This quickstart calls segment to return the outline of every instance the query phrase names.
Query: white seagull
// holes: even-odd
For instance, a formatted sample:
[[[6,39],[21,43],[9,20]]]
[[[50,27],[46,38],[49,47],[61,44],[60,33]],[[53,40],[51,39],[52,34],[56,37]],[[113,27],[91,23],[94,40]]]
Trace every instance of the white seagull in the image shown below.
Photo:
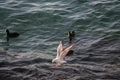
[[[57,49],[57,54],[56,58],[52,60],[52,64],[53,62],[56,66],[57,67],[61,66],[63,63],[67,63],[66,62],[64,59],[67,54],[73,46],[73,45],[68,46],[65,50],[64,47],[63,41],[60,41],[60,42]]]

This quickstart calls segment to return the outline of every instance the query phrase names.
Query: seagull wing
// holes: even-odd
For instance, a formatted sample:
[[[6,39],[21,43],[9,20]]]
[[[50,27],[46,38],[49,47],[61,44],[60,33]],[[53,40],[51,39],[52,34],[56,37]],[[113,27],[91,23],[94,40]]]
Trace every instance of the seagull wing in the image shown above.
[[[60,58],[63,59],[67,54],[73,46],[74,45],[71,45],[65,49],[60,55]]]
[[[61,53],[62,53],[64,48],[63,41],[60,41],[60,42],[57,49],[57,57],[59,57]]]

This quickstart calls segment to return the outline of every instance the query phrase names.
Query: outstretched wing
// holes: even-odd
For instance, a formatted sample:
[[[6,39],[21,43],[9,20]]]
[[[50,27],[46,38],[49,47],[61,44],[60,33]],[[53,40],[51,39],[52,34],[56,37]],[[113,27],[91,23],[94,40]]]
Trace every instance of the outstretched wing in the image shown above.
[[[71,45],[65,49],[60,55],[60,58],[63,59],[67,54],[73,46],[74,45]]]
[[[57,49],[57,57],[59,57],[62,52],[64,48],[63,41],[60,41],[60,42]]]

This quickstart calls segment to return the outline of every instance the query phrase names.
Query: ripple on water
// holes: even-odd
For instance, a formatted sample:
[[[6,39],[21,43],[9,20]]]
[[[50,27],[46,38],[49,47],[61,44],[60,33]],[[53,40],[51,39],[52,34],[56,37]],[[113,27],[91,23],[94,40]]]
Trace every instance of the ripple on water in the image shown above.
[[[0,48],[0,80],[96,80],[98,79],[119,80],[120,68],[120,55],[119,57],[120,49],[120,34],[119,36],[120,31],[119,22],[120,22],[119,7],[120,7],[119,0],[103,0],[99,1],[89,0],[71,0],[73,1],[65,0],[58,1],[52,0],[49,1],[45,0],[38,1],[36,0],[1,0],[0,3]],[[65,42],[65,48],[68,44],[67,33],[67,31],[75,30],[76,34],[76,38],[74,42],[73,40],[74,48],[72,49],[74,52],[73,54],[66,57],[67,63],[61,67],[57,68],[50,62],[56,55],[56,49],[59,43],[59,41],[63,39]],[[16,31],[20,33],[20,35],[18,38],[12,39],[8,42],[6,42],[5,34],[4,29],[7,28],[12,31]]]

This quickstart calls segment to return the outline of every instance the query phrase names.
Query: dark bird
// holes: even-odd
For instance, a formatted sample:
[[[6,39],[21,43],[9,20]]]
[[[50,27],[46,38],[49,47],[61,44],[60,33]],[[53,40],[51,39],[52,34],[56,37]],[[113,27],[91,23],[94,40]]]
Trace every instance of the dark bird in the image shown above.
[[[16,32],[10,32],[7,28],[6,30],[7,38],[15,38],[19,36],[20,34]]]
[[[72,36],[74,39],[75,35],[75,31],[72,31]]]
[[[68,33],[69,43],[71,43],[71,42],[75,37],[75,31],[68,31]]]

